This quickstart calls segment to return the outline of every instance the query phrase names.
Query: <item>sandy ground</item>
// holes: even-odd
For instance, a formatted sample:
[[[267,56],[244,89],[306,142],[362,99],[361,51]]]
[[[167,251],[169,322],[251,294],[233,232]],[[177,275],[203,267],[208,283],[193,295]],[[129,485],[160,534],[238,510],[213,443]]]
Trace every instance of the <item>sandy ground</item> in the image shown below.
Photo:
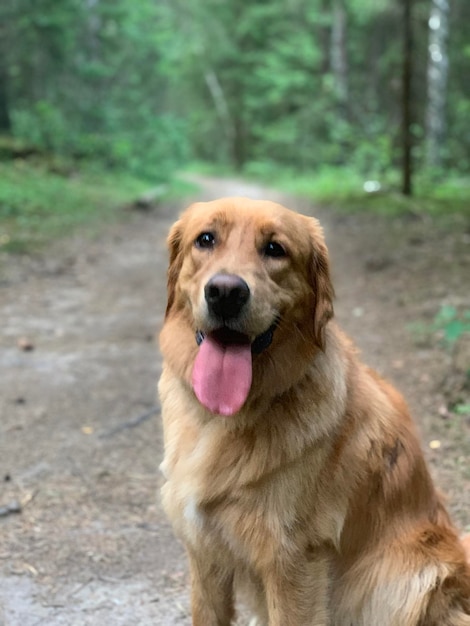
[[[161,483],[158,467],[162,454],[162,437],[155,387],[161,364],[154,340],[165,307],[166,233],[182,206],[162,206],[149,213],[135,213],[92,238],[77,236],[33,257],[0,256],[0,626],[183,626],[189,624],[187,571],[183,551],[174,537],[160,507],[158,489]],[[451,348],[442,343],[441,330],[429,328],[442,305],[452,305],[459,311],[470,311],[470,228],[461,220],[440,224],[411,214],[394,220],[360,214],[350,216],[311,207],[307,202],[282,198],[278,193],[235,180],[216,180],[202,179],[198,200],[233,194],[282,200],[293,208],[321,217],[333,260],[338,317],[360,346],[366,361],[395,382],[405,394],[421,428],[423,443],[435,478],[449,496],[449,507],[462,529],[470,526],[470,426],[468,414],[458,415],[449,410],[455,403],[469,404],[467,371],[470,362],[468,334]]]

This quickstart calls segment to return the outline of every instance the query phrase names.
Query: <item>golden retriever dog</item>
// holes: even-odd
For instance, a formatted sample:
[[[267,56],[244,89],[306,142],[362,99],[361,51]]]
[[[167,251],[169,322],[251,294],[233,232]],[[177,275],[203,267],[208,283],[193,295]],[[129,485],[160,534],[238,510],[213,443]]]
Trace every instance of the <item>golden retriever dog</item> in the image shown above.
[[[333,289],[330,278],[328,254],[319,222],[268,201],[230,198],[192,205],[173,226],[169,235],[168,305],[160,340],[164,363],[159,385],[165,437],[163,505],[190,558],[192,618],[194,626],[227,626],[235,621],[235,595],[243,593],[259,626],[470,626],[470,569],[456,531],[431,480],[411,418],[401,394],[360,361],[353,345],[333,321]]]

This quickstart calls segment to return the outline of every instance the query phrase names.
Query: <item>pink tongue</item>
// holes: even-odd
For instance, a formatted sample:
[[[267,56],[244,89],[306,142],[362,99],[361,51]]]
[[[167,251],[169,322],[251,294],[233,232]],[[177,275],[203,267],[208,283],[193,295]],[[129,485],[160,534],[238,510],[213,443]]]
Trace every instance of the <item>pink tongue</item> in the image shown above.
[[[199,401],[211,412],[227,416],[235,414],[242,406],[246,400],[251,386],[252,378],[252,364],[251,347],[249,343],[239,344],[223,345],[208,334],[201,344],[194,365],[192,373],[192,382],[194,391]]]

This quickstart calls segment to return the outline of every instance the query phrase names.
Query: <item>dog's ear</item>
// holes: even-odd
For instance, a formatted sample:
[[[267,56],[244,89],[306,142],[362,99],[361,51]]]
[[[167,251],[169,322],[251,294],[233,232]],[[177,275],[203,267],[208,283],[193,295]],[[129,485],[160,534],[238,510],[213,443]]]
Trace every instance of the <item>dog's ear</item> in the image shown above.
[[[167,241],[169,252],[169,264],[167,276],[167,305],[165,315],[166,318],[173,306],[175,300],[177,280],[182,266],[183,258],[181,246],[182,242],[182,234],[183,232],[181,220],[178,220],[172,227],[168,236]]]
[[[323,351],[324,347],[324,330],[327,323],[333,316],[334,312],[333,306],[334,292],[330,274],[330,267],[328,251],[324,241],[323,232],[317,220],[310,220],[311,245],[310,272],[310,282],[313,290],[314,298],[314,306],[313,327],[315,342]]]

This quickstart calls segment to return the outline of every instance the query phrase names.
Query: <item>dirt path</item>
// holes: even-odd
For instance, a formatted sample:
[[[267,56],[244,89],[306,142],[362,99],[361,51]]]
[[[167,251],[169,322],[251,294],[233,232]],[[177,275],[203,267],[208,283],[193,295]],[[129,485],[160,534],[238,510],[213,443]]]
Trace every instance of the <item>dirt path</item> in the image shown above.
[[[160,484],[161,432],[154,391],[161,364],[152,337],[160,324],[165,302],[166,232],[181,207],[166,207],[149,214],[134,214],[92,240],[76,239],[54,246],[47,256],[0,258],[0,626],[168,626],[189,624],[185,559],[160,509],[157,491]],[[428,325],[444,303],[466,311],[470,309],[468,279],[470,275],[469,232],[460,222],[439,230],[434,223],[410,217],[387,221],[376,217],[339,215],[316,210],[326,229],[336,282],[338,318],[357,341],[367,361],[395,381],[405,393],[422,429],[424,446],[438,481],[449,494],[451,508],[462,527],[470,523],[469,416],[448,413],[450,402],[469,403],[464,374],[469,362],[468,341],[461,338],[453,352],[441,345],[437,333],[425,333],[418,341],[407,325],[413,321]],[[237,181],[203,179],[199,199],[232,194],[281,199],[281,195]],[[285,201],[292,207],[311,214],[312,208],[304,202]],[[429,449],[430,440],[439,440],[440,448]]]

